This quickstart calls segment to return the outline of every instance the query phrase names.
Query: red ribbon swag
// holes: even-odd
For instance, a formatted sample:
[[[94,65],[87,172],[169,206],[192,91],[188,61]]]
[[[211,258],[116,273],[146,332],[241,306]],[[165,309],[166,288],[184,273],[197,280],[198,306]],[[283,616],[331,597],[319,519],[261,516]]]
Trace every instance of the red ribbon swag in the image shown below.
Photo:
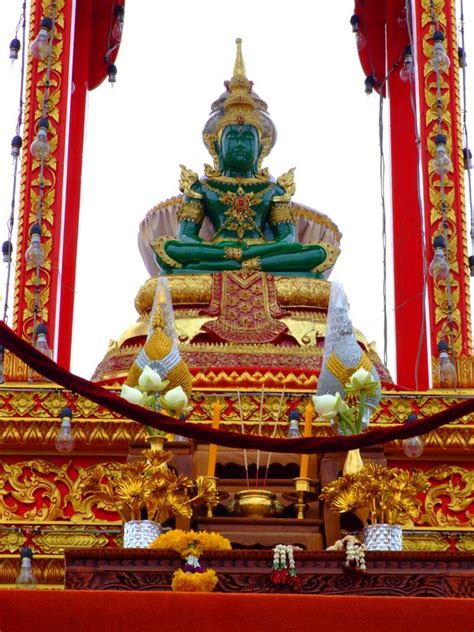
[[[465,400],[445,410],[428,417],[394,428],[375,428],[363,434],[345,437],[336,436],[324,438],[279,439],[262,436],[254,436],[214,429],[190,423],[183,423],[160,413],[154,412],[129,402],[95,383],[75,375],[64,369],[37,350],[30,344],[15,334],[4,322],[0,322],[0,343],[35,371],[52,381],[124,417],[168,433],[177,434],[205,443],[212,443],[222,446],[245,449],[257,449],[281,453],[328,453],[363,448],[396,440],[424,434],[474,411],[474,398]]]

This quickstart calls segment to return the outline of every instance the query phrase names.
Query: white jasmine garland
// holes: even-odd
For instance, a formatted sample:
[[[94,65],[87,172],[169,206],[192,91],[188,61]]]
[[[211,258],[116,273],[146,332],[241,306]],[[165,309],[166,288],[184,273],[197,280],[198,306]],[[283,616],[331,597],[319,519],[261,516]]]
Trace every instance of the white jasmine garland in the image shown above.
[[[293,545],[288,545],[278,544],[273,549],[273,570],[283,570],[288,569],[291,571],[295,572],[295,563],[293,551],[294,549]]]

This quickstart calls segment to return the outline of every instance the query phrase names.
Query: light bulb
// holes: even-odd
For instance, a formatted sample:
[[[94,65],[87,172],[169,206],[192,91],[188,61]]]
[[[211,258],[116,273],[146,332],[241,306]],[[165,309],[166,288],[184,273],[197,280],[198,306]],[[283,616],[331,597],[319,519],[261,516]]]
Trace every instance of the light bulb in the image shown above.
[[[463,149],[463,156],[464,170],[468,170],[472,169],[472,153],[470,149],[466,147],[464,148]]]
[[[361,432],[362,432],[366,431],[369,425],[370,421],[370,419],[374,410],[374,407],[368,404],[366,404],[363,411],[361,421]]]
[[[12,242],[8,240],[2,243],[2,254],[3,262],[7,263],[11,262],[11,257],[13,249]]]
[[[400,78],[403,82],[409,83],[409,82],[413,81],[414,77],[414,67],[412,54],[411,50],[411,46],[407,46],[405,49],[404,59],[402,67],[399,74]]]
[[[449,346],[445,340],[439,340],[438,345],[439,358],[438,365],[438,386],[441,388],[456,388],[457,382],[457,375],[455,366],[448,353]]]
[[[350,21],[352,28],[353,33],[355,34],[356,44],[359,51],[363,49],[366,45],[366,38],[360,30],[360,20],[357,14],[353,14]]]
[[[108,80],[112,85],[116,82],[117,68],[114,64],[110,63],[108,66],[107,72],[108,76]]]
[[[32,225],[30,232],[30,244],[25,254],[26,261],[28,265],[35,266],[41,266],[44,262],[45,258],[45,254],[41,244],[41,226],[36,223]]]
[[[121,42],[123,32],[124,16],[124,7],[121,5],[117,5],[114,9],[115,20],[111,35],[113,40],[117,43]]]
[[[444,252],[444,248],[440,247],[435,249],[434,255],[429,267],[429,272],[432,277],[436,283],[446,280],[449,274],[449,266],[446,260]]]
[[[443,176],[452,171],[453,167],[451,160],[448,155],[446,149],[446,137],[442,134],[437,134],[435,138],[436,147],[435,151],[435,155],[431,161],[431,166],[434,172],[439,175]]]
[[[61,412],[61,426],[55,440],[55,446],[58,451],[63,452],[71,452],[74,448],[75,442],[71,426],[72,411],[69,407],[65,407]]]
[[[433,52],[430,61],[431,66],[434,70],[448,72],[450,65],[450,60],[445,50],[443,42],[444,40],[444,34],[440,31],[435,31],[433,38],[435,43],[433,48]]]
[[[299,424],[301,417],[300,413],[296,410],[292,410],[289,414],[288,418],[289,422],[289,426],[288,431],[287,438],[291,439],[292,438],[300,438],[300,431]]]
[[[19,39],[15,37],[10,43],[10,47],[9,59],[13,61],[12,62],[18,59],[18,55],[21,47],[21,44]]]
[[[52,22],[51,18],[43,17],[40,24],[40,28],[39,32],[37,36],[30,46],[30,53],[35,59],[42,60],[46,59],[48,55],[49,51],[49,34],[52,27]]]
[[[424,448],[424,444],[423,439],[419,436],[415,436],[402,440],[402,448],[405,455],[410,458],[416,458],[420,456],[423,452]],[[412,414],[407,417],[406,424],[417,420],[417,416],[414,414]]]
[[[22,547],[20,554],[20,558],[21,562],[20,571],[16,579],[16,587],[22,589],[35,589],[37,586],[37,582],[32,569],[32,563],[33,553],[29,547]]]
[[[401,28],[406,28],[407,26],[407,16],[406,7],[404,7],[402,12],[400,16],[398,17],[397,22],[398,26]]]
[[[51,146],[48,140],[48,136],[47,134],[49,126],[49,121],[45,118],[41,118],[38,122],[38,127],[36,139],[31,143],[30,150],[33,156],[39,161],[47,159],[51,153]]]
[[[364,49],[366,45],[366,39],[364,35],[359,31],[358,31],[355,38],[356,42],[357,50],[360,51]]]
[[[15,159],[19,157],[21,146],[22,148],[22,139],[19,135],[15,135],[12,140],[11,143],[11,156]]]
[[[424,450],[424,442],[420,436],[415,436],[410,438],[402,440],[402,448],[405,455],[410,458],[415,458],[420,457]]]
[[[375,82],[373,75],[368,75],[370,76],[367,76],[364,82],[365,89],[365,93],[368,95],[372,94]]]
[[[48,345],[47,336],[47,328],[44,323],[40,323],[36,328],[35,333],[35,341],[34,345],[36,349],[48,357],[52,359],[52,352]]]

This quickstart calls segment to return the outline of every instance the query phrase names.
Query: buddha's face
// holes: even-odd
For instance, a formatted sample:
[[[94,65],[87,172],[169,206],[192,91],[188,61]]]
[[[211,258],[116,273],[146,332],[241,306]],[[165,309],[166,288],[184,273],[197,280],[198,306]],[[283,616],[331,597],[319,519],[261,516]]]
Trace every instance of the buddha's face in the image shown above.
[[[224,168],[239,172],[247,172],[252,170],[255,166],[258,158],[259,148],[259,137],[256,128],[250,125],[228,125],[224,130],[221,139],[221,157]]]

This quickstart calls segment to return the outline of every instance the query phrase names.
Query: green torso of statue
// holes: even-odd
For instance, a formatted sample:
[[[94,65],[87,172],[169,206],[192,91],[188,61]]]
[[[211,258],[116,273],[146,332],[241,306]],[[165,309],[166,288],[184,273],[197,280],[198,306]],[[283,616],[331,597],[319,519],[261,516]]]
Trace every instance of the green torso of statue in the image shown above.
[[[284,274],[300,274],[318,276],[334,262],[334,254],[326,244],[302,244],[297,240],[295,217],[290,202],[295,189],[292,169],[273,182],[264,170],[259,170],[260,163],[270,149],[272,129],[265,129],[263,118],[251,93],[252,84],[246,79],[239,42],[233,79],[226,86],[230,93],[224,102],[222,115],[218,118],[214,133],[205,134],[205,140],[214,158],[214,169],[206,165],[206,177],[199,179],[197,174],[181,166],[180,188],[183,193],[183,203],[178,216],[179,226],[177,239],[161,237],[152,243],[157,262],[167,273],[202,272],[248,269]],[[199,235],[205,217],[209,218],[214,230],[212,240],[204,241]]]

